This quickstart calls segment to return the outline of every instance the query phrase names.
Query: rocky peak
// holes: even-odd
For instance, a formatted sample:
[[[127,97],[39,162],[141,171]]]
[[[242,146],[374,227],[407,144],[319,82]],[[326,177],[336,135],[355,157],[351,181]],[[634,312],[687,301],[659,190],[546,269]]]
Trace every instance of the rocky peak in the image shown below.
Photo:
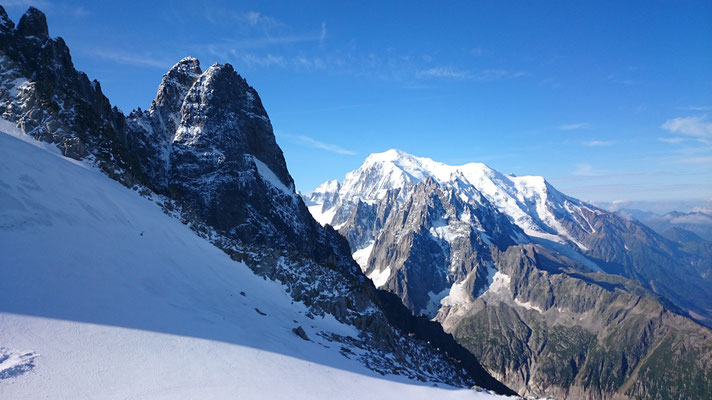
[[[39,10],[31,6],[21,18],[17,26],[17,33],[25,37],[32,36],[43,38],[49,38],[49,32],[45,14]]]
[[[14,28],[14,24],[7,14],[3,7],[1,5],[0,8],[0,32],[6,33],[12,31]]]
[[[152,104],[151,109],[152,113],[157,111],[163,114],[174,113],[179,112],[184,99],[189,89],[202,73],[199,60],[192,57],[186,57],[181,60],[172,67],[163,77],[157,93],[156,98]]]
[[[215,64],[210,67],[200,76],[187,93],[181,108],[181,121],[173,142],[196,148],[204,148],[220,152],[229,158],[231,155],[250,154],[266,165],[277,177],[283,185],[293,190],[294,186],[281,150],[276,142],[271,123],[257,93],[234,69],[230,64]]]
[[[20,20],[15,30],[4,9],[0,14],[0,55],[3,60],[4,80],[9,78],[22,81],[22,90],[0,90],[0,112],[3,118],[13,122],[25,133],[39,140],[56,144],[63,155],[77,159],[91,157],[99,167],[112,177],[128,184],[141,179],[132,155],[119,150],[125,139],[124,116],[117,110],[112,108],[108,100],[102,93],[98,82],[91,82],[86,75],[75,70],[67,44],[60,38],[49,38],[45,14],[31,6]]]

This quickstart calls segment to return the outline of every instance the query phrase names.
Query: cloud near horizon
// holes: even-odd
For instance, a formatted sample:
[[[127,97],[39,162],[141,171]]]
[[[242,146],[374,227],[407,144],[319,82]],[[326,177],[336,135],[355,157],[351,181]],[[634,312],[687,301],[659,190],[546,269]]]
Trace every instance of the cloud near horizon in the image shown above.
[[[558,126],[558,129],[564,131],[579,130],[586,129],[590,129],[592,128],[591,124],[585,122],[582,122],[578,123],[573,123],[565,124]]]
[[[98,48],[87,49],[85,52],[94,56],[120,64],[132,65],[136,66],[157,68],[167,70],[176,63],[162,58],[158,58],[151,56],[119,51],[110,50]]]
[[[587,176],[585,177],[597,176],[598,174],[594,169],[591,164],[586,163],[582,163],[577,165],[575,170],[571,173],[576,176]]]
[[[295,135],[283,132],[279,132],[278,135],[284,137],[288,138],[296,142],[306,146],[342,155],[354,155],[358,154],[357,152],[344,148],[335,144],[327,143],[320,141],[308,136],[304,135]]]
[[[583,142],[584,145],[588,147],[603,147],[610,146],[615,142],[611,141],[593,140],[589,140],[591,141],[587,141]]]
[[[680,117],[669,119],[662,124],[661,128],[673,133],[693,137],[701,141],[706,142],[712,139],[712,122],[708,121],[706,115],[701,116],[689,117]]]

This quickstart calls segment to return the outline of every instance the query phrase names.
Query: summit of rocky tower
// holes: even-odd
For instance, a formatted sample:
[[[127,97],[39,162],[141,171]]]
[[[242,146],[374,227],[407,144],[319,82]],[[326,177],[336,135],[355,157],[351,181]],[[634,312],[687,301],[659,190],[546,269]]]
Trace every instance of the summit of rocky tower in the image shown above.
[[[17,124],[24,132],[40,140],[56,144],[63,155],[77,159],[91,158],[104,172],[128,185],[145,181],[133,155],[127,152],[125,123],[123,114],[109,103],[97,81],[90,81],[84,73],[75,70],[68,47],[62,38],[49,38],[45,14],[35,8],[30,7],[15,28],[4,11],[0,12],[0,52],[4,56],[0,62],[3,86],[0,92],[0,115],[5,119]]]
[[[17,26],[17,32],[18,34],[26,37],[33,36],[40,38],[46,38],[50,36],[45,14],[39,10],[31,6],[21,18]]]
[[[181,60],[172,67],[163,77],[159,86],[155,100],[151,103],[150,112],[158,114],[159,119],[163,124],[164,129],[169,132],[175,132],[178,121],[173,118],[179,113],[186,95],[195,81],[199,78],[202,73],[199,60],[192,57],[186,57]]]
[[[15,26],[13,21],[10,19],[5,10],[1,5],[0,7],[0,31],[4,33],[6,33],[13,30]]]
[[[151,106],[147,111],[136,110],[128,116],[128,146],[138,157],[152,185],[158,192],[167,194],[174,198],[197,219],[244,241],[262,244],[279,244],[312,255],[321,235],[296,193],[281,150],[277,144],[269,118],[256,91],[228,64],[214,64],[203,71],[197,58],[187,57],[175,64],[163,77]]]

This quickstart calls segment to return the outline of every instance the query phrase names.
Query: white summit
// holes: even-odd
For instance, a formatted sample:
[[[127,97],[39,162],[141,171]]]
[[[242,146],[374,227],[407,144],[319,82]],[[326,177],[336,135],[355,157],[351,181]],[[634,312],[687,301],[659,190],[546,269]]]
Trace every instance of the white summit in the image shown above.
[[[429,158],[415,156],[399,150],[392,149],[384,152],[371,154],[358,169],[347,173],[342,184],[332,180],[318,187],[309,198],[311,212],[320,223],[338,226],[345,221],[337,219],[338,208],[359,202],[373,203],[385,197],[389,190],[402,189],[411,184],[431,178],[439,183],[457,187],[460,195],[469,201],[480,202],[479,197],[483,196],[532,238],[538,238],[557,243],[574,243],[581,251],[587,248],[576,240],[565,225],[569,222],[576,224],[578,228],[590,233],[595,229],[588,222],[588,216],[600,212],[596,208],[561,193],[540,176],[518,176],[501,173],[482,163],[471,163],[454,166],[435,161]]]

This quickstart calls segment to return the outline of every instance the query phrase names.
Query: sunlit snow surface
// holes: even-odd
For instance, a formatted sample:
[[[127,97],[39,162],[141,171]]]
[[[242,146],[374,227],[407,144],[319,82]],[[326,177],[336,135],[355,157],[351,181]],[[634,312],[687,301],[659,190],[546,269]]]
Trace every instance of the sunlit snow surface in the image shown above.
[[[0,133],[0,350],[0,367],[24,366],[0,377],[0,399],[119,399],[410,398],[494,398],[486,393],[432,387],[430,383],[413,382],[399,376],[381,376],[339,353],[340,344],[329,342],[317,334],[322,331],[354,336],[355,330],[330,318],[309,319],[302,303],[293,303],[280,284],[258,277],[166,214],[154,203],[115,182],[90,167],[63,158],[50,146]],[[304,341],[291,331],[300,324],[312,341]]]

